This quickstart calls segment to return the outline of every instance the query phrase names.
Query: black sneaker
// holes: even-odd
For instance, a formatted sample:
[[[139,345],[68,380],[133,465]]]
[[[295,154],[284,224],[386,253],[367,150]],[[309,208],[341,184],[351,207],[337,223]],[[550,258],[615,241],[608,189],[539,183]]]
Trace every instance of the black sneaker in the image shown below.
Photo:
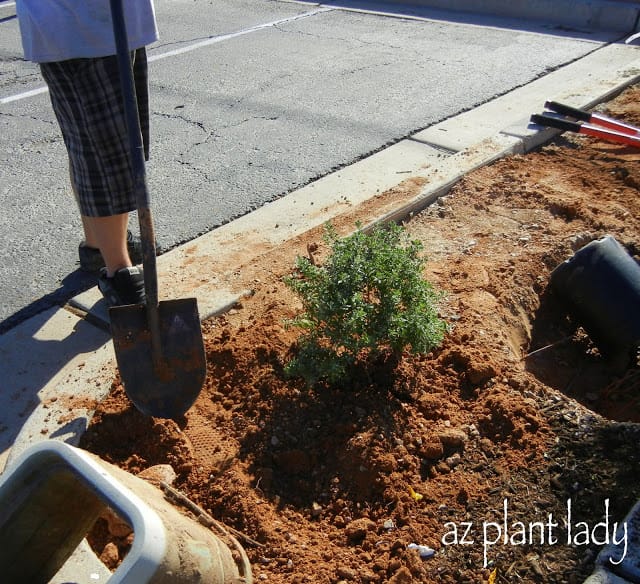
[[[96,273],[106,266],[99,249],[91,247],[81,242],[78,249],[80,269],[87,272]],[[127,234],[127,247],[132,263],[137,264],[142,263],[142,244],[139,236],[134,235],[128,229]]]
[[[110,307],[144,303],[146,299],[145,294],[143,270],[139,267],[134,266],[123,268],[117,271],[113,277],[107,277],[106,268],[101,269],[98,281],[98,287]]]

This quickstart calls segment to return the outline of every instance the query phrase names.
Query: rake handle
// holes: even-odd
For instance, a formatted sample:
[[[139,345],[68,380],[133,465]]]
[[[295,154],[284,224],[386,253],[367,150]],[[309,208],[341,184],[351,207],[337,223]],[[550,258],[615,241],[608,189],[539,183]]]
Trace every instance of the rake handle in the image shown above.
[[[591,113],[587,111],[569,106],[555,101],[546,101],[545,108],[549,109],[561,115],[571,117],[581,121],[589,122],[621,133],[633,136],[640,136],[640,128],[606,116],[596,113]]]
[[[568,131],[587,135],[610,141],[636,147],[640,147],[640,136],[636,136],[606,128],[600,127],[590,124],[582,124],[546,115],[533,114],[530,119],[531,122],[542,126],[551,127],[564,131]]]

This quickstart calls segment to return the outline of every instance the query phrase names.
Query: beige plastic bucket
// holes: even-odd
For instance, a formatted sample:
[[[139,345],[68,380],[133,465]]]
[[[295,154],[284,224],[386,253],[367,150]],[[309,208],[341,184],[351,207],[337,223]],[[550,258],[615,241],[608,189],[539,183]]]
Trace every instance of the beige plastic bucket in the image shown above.
[[[106,581],[110,584],[233,584],[252,581],[249,564],[242,564],[242,573],[228,546],[209,529],[179,511],[165,499],[161,491],[147,482],[103,461],[87,452],[52,439],[39,443],[26,450],[0,477],[0,581],[8,583],[46,584],[51,580],[78,547],[104,509],[109,507],[132,528],[134,537],[131,549],[119,567]]]

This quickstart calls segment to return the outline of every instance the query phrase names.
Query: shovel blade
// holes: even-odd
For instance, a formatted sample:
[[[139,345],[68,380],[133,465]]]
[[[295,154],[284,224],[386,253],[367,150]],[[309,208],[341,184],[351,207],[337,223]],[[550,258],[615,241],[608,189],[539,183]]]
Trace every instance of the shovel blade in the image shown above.
[[[179,418],[193,405],[201,390],[206,376],[206,362],[199,316],[195,297],[176,300],[163,301],[158,304],[158,312],[160,336],[160,354],[154,355],[151,332],[145,305],[133,305],[110,308],[111,327],[116,358],[126,394],[137,409],[146,415],[165,418]]]

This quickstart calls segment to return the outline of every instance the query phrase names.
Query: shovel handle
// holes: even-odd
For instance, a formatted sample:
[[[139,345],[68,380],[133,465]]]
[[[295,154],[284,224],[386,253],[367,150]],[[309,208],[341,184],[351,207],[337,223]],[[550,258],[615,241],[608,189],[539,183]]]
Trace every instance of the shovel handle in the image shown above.
[[[123,8],[123,0],[110,0],[111,14],[116,47],[119,71],[128,136],[129,150],[142,245],[145,289],[147,306],[157,313],[158,294],[155,241],[155,237],[146,178],[143,142],[137,105],[131,59],[128,45],[126,25]],[[152,314],[149,318],[154,319]]]

